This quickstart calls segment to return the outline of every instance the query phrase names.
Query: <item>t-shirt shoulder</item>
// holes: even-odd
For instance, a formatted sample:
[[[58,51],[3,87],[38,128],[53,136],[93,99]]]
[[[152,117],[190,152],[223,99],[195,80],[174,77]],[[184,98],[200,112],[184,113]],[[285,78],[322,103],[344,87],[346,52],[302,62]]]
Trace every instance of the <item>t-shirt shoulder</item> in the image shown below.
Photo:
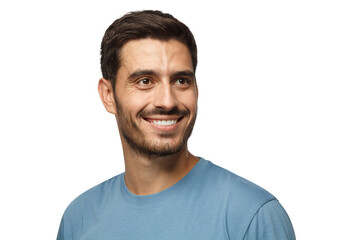
[[[218,179],[217,180],[218,183],[221,183],[221,187],[225,190],[230,191],[233,197],[237,196],[242,198],[241,200],[245,200],[243,198],[247,198],[247,199],[252,202],[257,199],[261,205],[268,201],[275,199],[273,195],[261,187],[250,181],[240,176],[239,176],[232,172],[214,164],[210,162],[211,164],[209,171],[210,178]]]
[[[221,197],[221,202],[226,205],[226,226],[229,234],[233,237],[244,236],[245,233],[250,223],[254,217],[262,207],[273,200],[277,201],[275,197],[269,192],[248,180],[237,175],[225,169],[214,164],[209,167],[207,175],[208,175],[207,180]]]
[[[120,181],[122,173],[111,178],[89,189],[81,194],[77,197],[70,203],[65,211],[64,216],[67,214],[75,214],[83,209],[84,209],[88,208],[90,204],[91,205],[97,204],[97,205],[101,204],[103,199],[109,198],[109,195],[113,195],[114,193],[114,189],[119,189],[120,192]]]
[[[271,200],[263,205],[258,211],[254,217],[249,225],[245,235],[244,240],[260,239],[275,240],[294,240],[296,239],[293,227],[289,218],[285,210],[277,200]]]

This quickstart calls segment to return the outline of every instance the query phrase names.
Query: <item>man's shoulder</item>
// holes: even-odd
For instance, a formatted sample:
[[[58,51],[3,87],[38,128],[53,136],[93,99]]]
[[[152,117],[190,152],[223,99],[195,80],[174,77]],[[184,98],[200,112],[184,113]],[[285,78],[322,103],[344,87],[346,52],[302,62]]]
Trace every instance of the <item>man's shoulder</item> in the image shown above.
[[[227,204],[228,208],[243,210],[252,214],[255,212],[263,205],[267,202],[276,199],[273,195],[263,188],[248,180],[226,169],[214,164],[209,161],[209,166],[207,172],[204,176],[203,181],[203,185],[212,193],[212,197]]]
[[[204,180],[205,184],[207,191],[212,192],[211,196],[211,200],[217,208],[223,205],[226,215],[227,231],[231,238],[243,237],[247,231],[250,238],[256,233],[256,226],[265,231],[270,231],[264,226],[270,226],[275,232],[279,232],[276,236],[283,234],[293,236],[293,230],[289,219],[285,211],[281,206],[277,199],[273,195],[263,188],[248,180],[228,170],[214,164],[210,163]],[[287,238],[270,238],[273,239],[296,239],[291,237]],[[251,231],[248,231],[249,227]]]
[[[265,199],[266,201],[271,200],[275,198],[273,195],[263,188],[252,182],[236,174],[231,171],[210,162],[210,166],[208,174],[208,178],[211,179],[212,183],[213,184],[234,196],[238,195],[239,196],[247,196],[250,200],[257,199]]]
[[[120,189],[120,183],[122,174],[119,174],[87,190],[81,194],[77,197],[70,203],[65,211],[64,215],[71,214],[83,214],[87,209],[92,208],[98,208],[102,204],[104,204],[107,200],[111,199],[114,194],[116,194],[116,189]]]

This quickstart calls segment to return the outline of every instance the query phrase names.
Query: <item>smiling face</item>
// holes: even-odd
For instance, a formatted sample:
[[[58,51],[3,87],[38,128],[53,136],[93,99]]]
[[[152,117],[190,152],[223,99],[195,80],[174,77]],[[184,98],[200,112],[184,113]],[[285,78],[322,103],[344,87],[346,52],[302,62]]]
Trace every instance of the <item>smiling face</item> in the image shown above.
[[[123,148],[129,147],[141,154],[156,156],[164,156],[176,153],[185,148],[195,122],[197,109],[197,87],[190,53],[187,47],[181,42],[175,40],[161,41],[148,38],[137,40],[131,40],[123,46],[120,57],[121,65],[117,73],[114,98],[116,105],[116,116],[122,141],[127,141]]]

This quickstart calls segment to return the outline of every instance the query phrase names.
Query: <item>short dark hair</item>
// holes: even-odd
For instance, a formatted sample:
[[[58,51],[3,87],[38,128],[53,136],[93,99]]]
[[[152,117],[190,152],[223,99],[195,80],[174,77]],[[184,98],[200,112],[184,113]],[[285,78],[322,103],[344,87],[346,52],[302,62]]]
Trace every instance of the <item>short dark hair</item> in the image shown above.
[[[131,40],[150,38],[168,41],[166,40],[174,39],[179,41],[187,46],[190,52],[194,71],[196,70],[197,62],[197,46],[193,35],[187,26],[169,14],[164,13],[160,11],[145,10],[128,13],[113,22],[106,31],[102,40],[101,47],[101,66],[102,74],[105,79],[110,80],[113,87],[115,86],[116,74],[121,65],[120,58],[121,49],[125,43]]]

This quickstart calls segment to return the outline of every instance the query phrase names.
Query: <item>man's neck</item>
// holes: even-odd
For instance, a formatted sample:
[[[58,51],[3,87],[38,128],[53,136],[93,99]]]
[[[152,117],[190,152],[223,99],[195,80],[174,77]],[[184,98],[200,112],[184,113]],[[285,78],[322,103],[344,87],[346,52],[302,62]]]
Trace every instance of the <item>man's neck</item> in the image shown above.
[[[186,144],[182,150],[175,154],[161,157],[153,157],[145,156],[133,151],[124,149],[125,169],[125,182],[129,190],[136,195],[145,195],[154,194],[169,188],[180,180],[195,166],[199,159],[188,152]]]

